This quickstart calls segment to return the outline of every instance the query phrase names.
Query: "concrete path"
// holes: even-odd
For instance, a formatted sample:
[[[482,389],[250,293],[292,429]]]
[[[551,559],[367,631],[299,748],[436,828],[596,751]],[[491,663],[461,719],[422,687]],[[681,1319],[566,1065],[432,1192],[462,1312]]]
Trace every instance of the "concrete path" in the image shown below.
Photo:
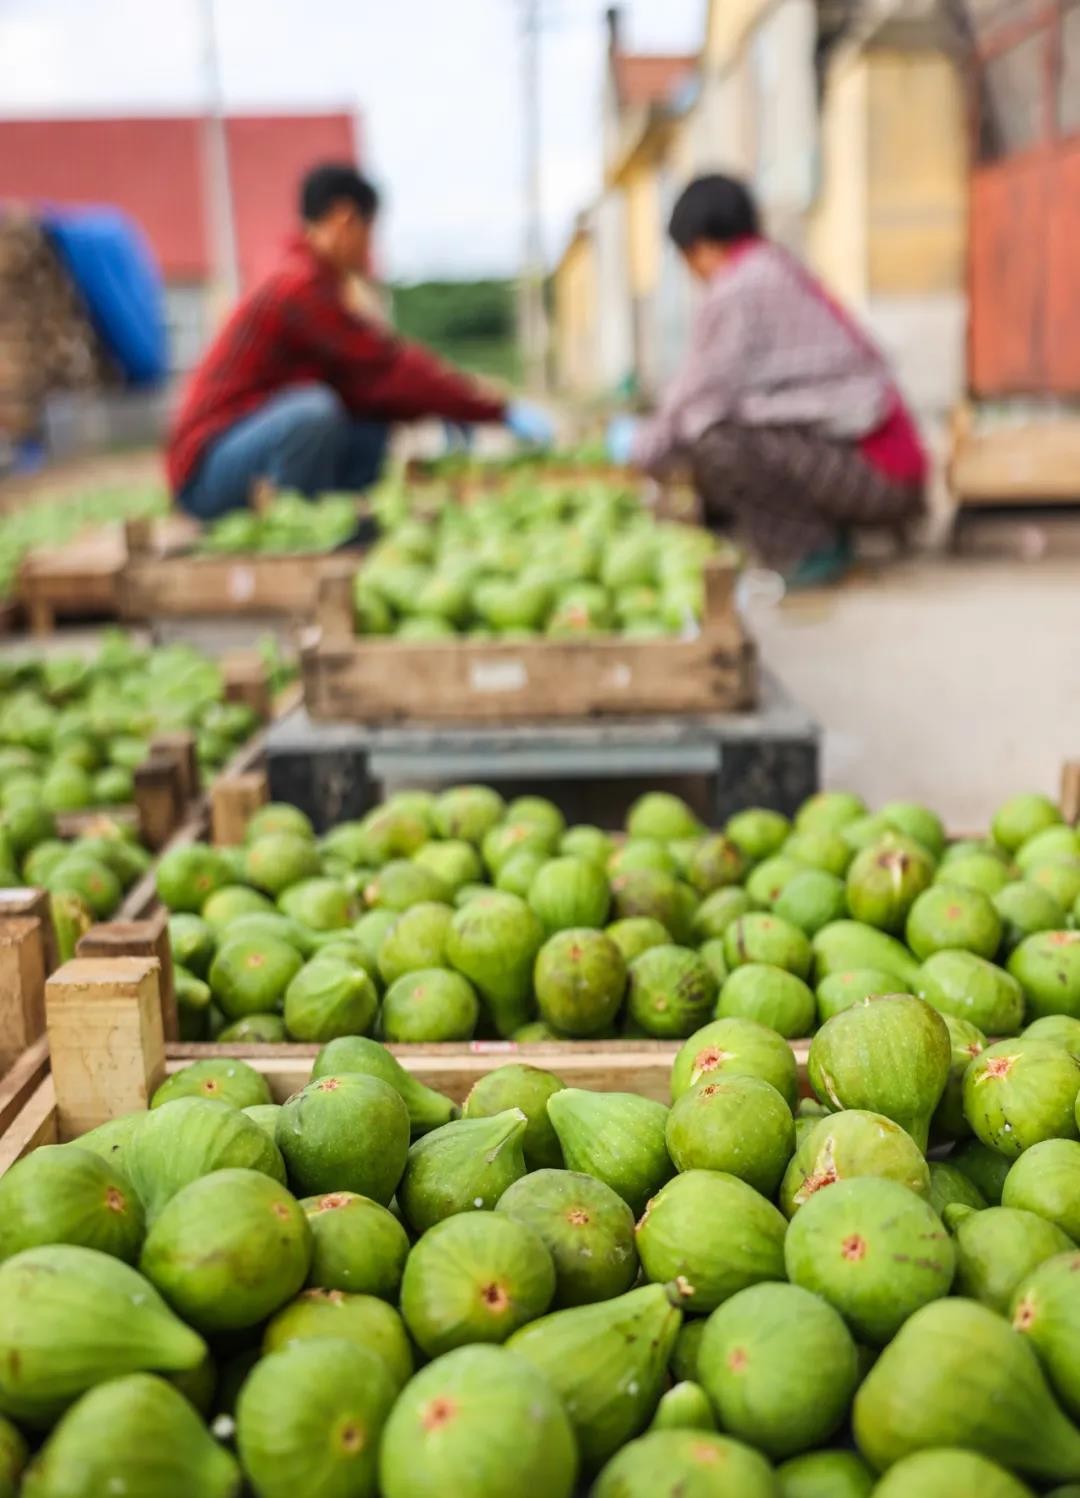
[[[1080,757],[1080,562],[1059,556],[1030,562],[998,558],[917,558],[878,569],[864,568],[837,589],[794,596],[778,604],[760,596],[749,601],[746,612],[767,664],[825,727],[825,778],[830,786],[852,788],[873,804],[895,798],[921,800],[937,809],[952,830],[984,829],[996,805],[1010,793],[1031,788],[1056,794],[1062,761]]]

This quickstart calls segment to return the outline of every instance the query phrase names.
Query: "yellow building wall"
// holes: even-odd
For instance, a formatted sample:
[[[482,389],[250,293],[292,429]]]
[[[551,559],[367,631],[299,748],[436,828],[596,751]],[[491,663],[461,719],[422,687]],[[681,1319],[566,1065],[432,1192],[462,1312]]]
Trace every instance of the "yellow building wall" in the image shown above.
[[[912,53],[881,49],[869,54],[867,189],[868,233],[868,277],[871,294],[937,293],[958,290],[963,284],[965,275],[968,150],[966,103],[959,72],[946,56],[929,52]]]
[[[723,68],[729,64],[768,5],[769,0],[709,0],[703,61],[707,69]]]
[[[868,107],[869,79],[865,55],[851,48],[835,56],[827,79],[820,124],[820,187],[807,219],[806,242],[810,263],[834,293],[851,306],[863,305],[868,293],[867,254],[868,237],[867,210]]]
[[[554,335],[557,382],[561,388],[582,392],[591,390],[596,384],[595,363],[597,296],[595,247],[591,235],[585,233],[577,236],[568,248],[554,274]]]
[[[966,113],[962,82],[948,58],[934,51],[902,51],[885,48],[838,53],[829,70],[822,113],[820,189],[807,221],[807,243],[810,260],[832,289],[850,304],[861,305],[873,296],[930,295],[960,291],[964,282],[968,148]]]
[[[659,278],[662,232],[659,191],[656,166],[652,161],[637,161],[627,168],[623,180],[627,211],[628,255],[631,294],[636,298],[649,296],[655,289]]]

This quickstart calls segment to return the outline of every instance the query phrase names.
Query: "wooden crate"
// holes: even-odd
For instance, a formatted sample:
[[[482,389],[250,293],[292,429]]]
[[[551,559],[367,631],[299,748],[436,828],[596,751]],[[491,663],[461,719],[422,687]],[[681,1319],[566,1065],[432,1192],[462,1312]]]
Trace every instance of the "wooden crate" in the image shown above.
[[[1080,419],[1066,416],[1051,420],[1031,420],[1018,426],[979,431],[974,425],[970,409],[965,407],[954,414],[947,476],[954,501],[961,507],[991,507],[1080,505]]]
[[[329,568],[321,586],[317,627],[305,638],[302,661],[305,703],[310,716],[320,720],[383,723],[408,720],[507,723],[541,719],[665,713],[706,714],[750,707],[755,699],[755,656],[736,612],[734,600],[735,567],[724,564],[706,569],[706,618],[694,638],[555,640],[543,639],[488,644],[466,639],[417,644],[384,638],[359,638],[354,635],[351,571]]]
[[[310,1045],[251,1046],[166,1044],[160,1020],[159,968],[155,959],[126,958],[77,959],[57,971],[47,983],[47,1018],[53,1070],[47,1075],[24,1057],[18,1089],[0,1087],[0,1174],[39,1144],[66,1141],[103,1122],[144,1106],[163,1077],[207,1056],[243,1059],[266,1077],[274,1099],[280,1103],[307,1083],[318,1047]],[[596,1090],[630,1091],[665,1102],[670,1101],[670,1073],[679,1043],[654,1041],[578,1042],[521,1046],[506,1042],[387,1047],[412,1075],[461,1103],[476,1080],[514,1059],[553,1071],[569,1084]],[[804,1088],[808,1042],[792,1044]]]
[[[120,581],[125,561],[123,535],[116,529],[107,529],[60,548],[51,548],[30,552],[20,566],[17,597],[27,614],[31,630],[38,635],[53,632],[58,617],[86,616],[116,618],[120,611]]]
[[[332,557],[326,553],[209,554],[191,551],[194,536],[189,532],[164,534],[160,528],[136,520],[125,527],[126,558],[120,583],[120,598],[123,617],[134,620],[173,617],[194,617],[208,615],[284,615],[307,620],[315,614],[321,577]]]

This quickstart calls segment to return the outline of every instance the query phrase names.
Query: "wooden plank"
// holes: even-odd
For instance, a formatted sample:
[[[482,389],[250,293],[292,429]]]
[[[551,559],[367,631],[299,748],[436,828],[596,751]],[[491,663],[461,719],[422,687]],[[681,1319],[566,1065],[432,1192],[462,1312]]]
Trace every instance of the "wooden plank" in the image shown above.
[[[726,633],[705,632],[692,641],[529,641],[490,645],[473,642],[401,643],[385,640],[366,640],[347,650],[317,648],[302,655],[306,706],[312,718],[335,721],[363,719],[368,722],[433,721],[521,722],[526,720],[654,713],[699,714],[750,707],[754,697],[754,655],[734,624]]]
[[[0,920],[0,1074],[5,1073],[42,1034],[45,1027],[44,991],[46,972],[42,922],[37,917],[23,916]]]
[[[51,1076],[46,1076],[31,1095],[22,1109],[0,1135],[0,1177],[15,1163],[40,1145],[60,1143],[59,1120],[54,1083]]]
[[[264,555],[184,555],[169,557],[130,554],[119,585],[123,616],[134,619],[225,614],[285,614],[296,617],[312,616],[316,606],[321,572],[328,560],[326,555],[305,553]]]
[[[153,958],[73,959],[51,976],[46,985],[46,1011],[52,1078],[56,1092],[59,1137],[70,1140],[110,1119],[148,1106],[149,1100],[166,1073],[158,963]]]
[[[269,801],[269,786],[266,771],[252,771],[245,774],[229,776],[218,781],[211,790],[211,816],[212,840],[215,846],[237,846],[245,841],[248,822],[257,810]]]
[[[956,436],[949,466],[949,482],[958,504],[997,505],[1065,503],[1080,503],[1080,419],[1063,417],[1055,422],[1037,421],[991,431],[961,430]]]
[[[9,1070],[0,1079],[0,1139],[23,1108],[31,1095],[38,1087],[49,1071],[49,1058],[47,1038],[43,1032],[23,1053]]]
[[[162,907],[143,919],[130,921],[116,920],[95,925],[79,940],[76,950],[77,958],[106,958],[129,957],[154,959],[158,962],[163,1031],[166,1041],[179,1039],[179,1026],[172,956],[168,927],[168,912]]]

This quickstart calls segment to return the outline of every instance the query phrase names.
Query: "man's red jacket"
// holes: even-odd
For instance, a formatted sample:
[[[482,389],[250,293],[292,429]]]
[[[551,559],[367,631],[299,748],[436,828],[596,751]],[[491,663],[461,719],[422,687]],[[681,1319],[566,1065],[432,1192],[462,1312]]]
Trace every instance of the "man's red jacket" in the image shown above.
[[[176,493],[192,478],[206,449],[219,435],[285,387],[315,383],[330,385],[355,416],[390,421],[433,416],[464,423],[502,420],[505,404],[484,394],[472,380],[450,368],[421,346],[400,340],[385,329],[347,310],[336,275],[301,236],[291,244],[283,261],[273,274],[239,303],[205,355],[186,391],[169,434],[166,459],[169,482]]]

